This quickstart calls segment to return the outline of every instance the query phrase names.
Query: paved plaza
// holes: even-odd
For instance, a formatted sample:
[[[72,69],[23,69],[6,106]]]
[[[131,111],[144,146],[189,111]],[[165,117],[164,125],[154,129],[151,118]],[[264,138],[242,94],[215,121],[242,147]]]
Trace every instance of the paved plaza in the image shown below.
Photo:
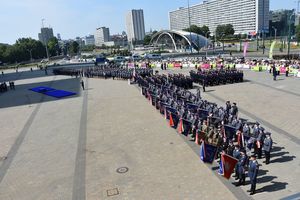
[[[259,160],[260,165],[256,195],[250,197],[246,191],[251,187],[247,178],[247,186],[235,187],[232,180],[228,181],[216,174],[216,161],[212,166],[202,163],[199,157],[199,146],[180,135],[173,129],[169,127],[167,122],[142,95],[136,85],[128,85],[126,81],[97,79],[84,79],[87,90],[81,91],[79,78],[63,76],[45,75],[44,71],[30,72],[27,68],[17,73],[8,70],[0,80],[15,80],[16,90],[0,94],[0,199],[15,200],[62,200],[66,200],[139,199],[171,200],[194,199],[280,199],[300,193],[300,161],[300,128],[299,124],[300,108],[300,79],[280,76],[276,82],[272,80],[272,76],[266,72],[257,73],[245,70],[245,83],[208,87],[206,93],[202,93],[203,98],[223,106],[226,100],[237,103],[241,116],[254,121],[258,121],[270,132],[275,143],[271,156],[271,165],[266,165]],[[54,98],[27,90],[39,86],[46,86],[78,93],[77,95],[58,100]],[[168,70],[168,73],[188,73],[187,69]]]

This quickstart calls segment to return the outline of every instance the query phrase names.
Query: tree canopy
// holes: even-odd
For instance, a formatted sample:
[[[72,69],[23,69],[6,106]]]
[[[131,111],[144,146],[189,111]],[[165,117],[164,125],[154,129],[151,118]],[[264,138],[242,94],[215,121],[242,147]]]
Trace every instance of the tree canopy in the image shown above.
[[[72,54],[77,54],[79,51],[79,46],[78,42],[74,41],[70,43],[69,48],[69,52]]]
[[[235,32],[232,24],[227,24],[223,25],[218,25],[216,29],[216,34],[217,38],[224,38],[229,36],[234,35]]]
[[[48,42],[48,49],[49,53],[51,56],[55,56],[60,55],[61,51],[60,47],[59,49],[58,39],[55,37],[51,38]]]
[[[191,25],[189,28],[183,29],[184,31],[191,32],[201,35],[205,37],[209,37],[210,33],[209,27],[204,25],[205,26],[200,27],[196,25]]]
[[[143,44],[145,45],[149,45],[151,41],[153,35],[157,33],[156,29],[155,31],[151,32],[151,34],[146,35],[144,38]]]
[[[295,30],[296,38],[297,41],[300,42],[300,25],[297,25]],[[1,50],[0,49],[0,51],[1,51]]]
[[[46,57],[46,53],[45,46],[39,41],[35,40],[31,38],[21,38],[17,40],[15,44],[11,45],[4,44],[0,44],[0,61],[4,62],[5,63],[12,63],[19,62],[28,61],[31,59],[30,55],[30,51],[33,59],[40,59]]]

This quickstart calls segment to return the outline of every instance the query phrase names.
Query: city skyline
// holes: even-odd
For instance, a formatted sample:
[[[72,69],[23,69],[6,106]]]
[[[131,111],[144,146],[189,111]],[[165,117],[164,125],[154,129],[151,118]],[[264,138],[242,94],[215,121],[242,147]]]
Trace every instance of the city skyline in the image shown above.
[[[42,19],[45,19],[44,25],[53,27],[54,35],[60,32],[62,39],[70,39],[78,36],[82,37],[89,34],[94,34],[97,27],[106,26],[110,29],[111,34],[122,33],[126,28],[125,17],[127,12],[132,9],[143,9],[145,20],[145,31],[154,30],[168,29],[169,25],[168,12],[178,8],[187,6],[187,0],[163,1],[164,2],[155,0],[146,2],[142,1],[128,0],[129,1],[112,0],[108,2],[100,2],[96,0],[85,1],[80,0],[75,3],[70,0],[58,1],[60,0],[40,0],[42,1],[26,0],[21,1],[15,0],[8,1],[0,0],[2,11],[0,14],[0,23],[1,27],[6,27],[0,29],[0,43],[6,43],[13,44],[18,38],[25,37],[30,37],[36,39],[42,25]],[[270,0],[270,10],[285,9],[296,9],[297,7],[295,0],[288,0],[284,1],[278,0]],[[190,5],[198,4],[202,2],[201,0],[190,0]]]

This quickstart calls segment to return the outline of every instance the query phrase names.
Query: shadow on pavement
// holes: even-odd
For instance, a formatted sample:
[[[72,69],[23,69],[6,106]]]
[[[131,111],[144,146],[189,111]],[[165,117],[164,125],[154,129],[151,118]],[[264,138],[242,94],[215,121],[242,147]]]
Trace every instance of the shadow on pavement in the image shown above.
[[[38,70],[36,69],[32,71],[31,72],[30,69],[27,71],[20,71],[16,73],[17,72],[12,72],[6,73],[2,76],[1,74],[0,77],[0,82],[6,82],[19,80],[28,79],[44,77],[46,76],[53,75],[52,73],[52,69],[48,69],[47,71],[47,75],[45,74],[45,70]]]
[[[275,152],[280,151],[283,149],[285,149],[285,147],[275,146],[273,147],[271,152]]]
[[[16,89],[14,90],[10,90],[7,92],[1,94],[0,97],[0,108],[5,108],[26,105],[30,105],[38,103],[45,102],[61,100],[71,98],[75,98],[79,96],[80,96],[81,87],[80,84],[80,79],[78,78],[68,78],[68,79],[48,81],[47,82],[29,83],[31,84],[16,85]],[[38,87],[40,86],[45,86],[60,90],[63,90],[76,93],[76,95],[71,96],[60,99],[48,96],[40,93],[35,92],[28,90],[31,88]]]
[[[286,189],[286,186],[289,184],[285,182],[281,182],[271,181],[272,184],[265,186],[263,186],[263,187],[256,190],[256,193],[268,192],[272,192]]]
[[[293,160],[297,157],[295,156],[281,156],[280,158],[272,159],[272,156],[270,162],[270,163],[274,163],[278,162],[279,163],[288,162]]]

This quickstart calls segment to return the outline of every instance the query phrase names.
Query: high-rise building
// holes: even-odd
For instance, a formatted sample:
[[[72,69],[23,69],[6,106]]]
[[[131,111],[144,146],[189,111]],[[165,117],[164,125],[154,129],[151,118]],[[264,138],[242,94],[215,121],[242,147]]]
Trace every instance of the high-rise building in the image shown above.
[[[101,28],[97,28],[94,36],[95,38],[95,45],[97,46],[101,46],[106,42],[110,41],[110,37],[109,28],[105,27],[99,27]]]
[[[144,17],[143,10],[141,9],[137,9],[139,10],[132,10],[127,13],[126,18],[126,24],[128,41],[130,42],[135,41],[143,41],[145,36],[145,32]]]
[[[276,31],[277,36],[287,36],[289,31],[289,26],[291,23],[291,27],[295,27],[294,26],[297,22],[297,18],[294,13],[294,10],[290,10],[283,9],[279,10],[270,11],[270,29],[271,35],[275,36],[275,29]],[[295,34],[294,33],[294,28],[291,28],[291,35]]]
[[[89,35],[87,36],[86,36],[83,38],[85,45],[95,45],[95,39],[94,35]]]
[[[79,37],[76,37],[75,40],[79,45],[81,47],[85,45],[83,38]]]
[[[61,36],[60,33],[57,33],[57,39],[60,40],[61,40]]]
[[[40,41],[44,44],[47,44],[50,39],[54,37],[53,30],[53,29],[49,27],[50,28],[46,27],[42,27],[44,28],[41,28],[41,33],[38,34],[39,40]]]
[[[256,33],[269,32],[269,0],[208,0],[196,5],[190,6],[190,8],[180,8],[177,10],[169,12],[169,17],[170,29],[181,30],[189,27],[189,15],[188,11],[190,10],[190,17],[191,25],[203,26],[204,25],[208,26],[211,32],[214,34],[215,30],[218,25],[231,24],[233,25],[236,34],[251,34]]]

